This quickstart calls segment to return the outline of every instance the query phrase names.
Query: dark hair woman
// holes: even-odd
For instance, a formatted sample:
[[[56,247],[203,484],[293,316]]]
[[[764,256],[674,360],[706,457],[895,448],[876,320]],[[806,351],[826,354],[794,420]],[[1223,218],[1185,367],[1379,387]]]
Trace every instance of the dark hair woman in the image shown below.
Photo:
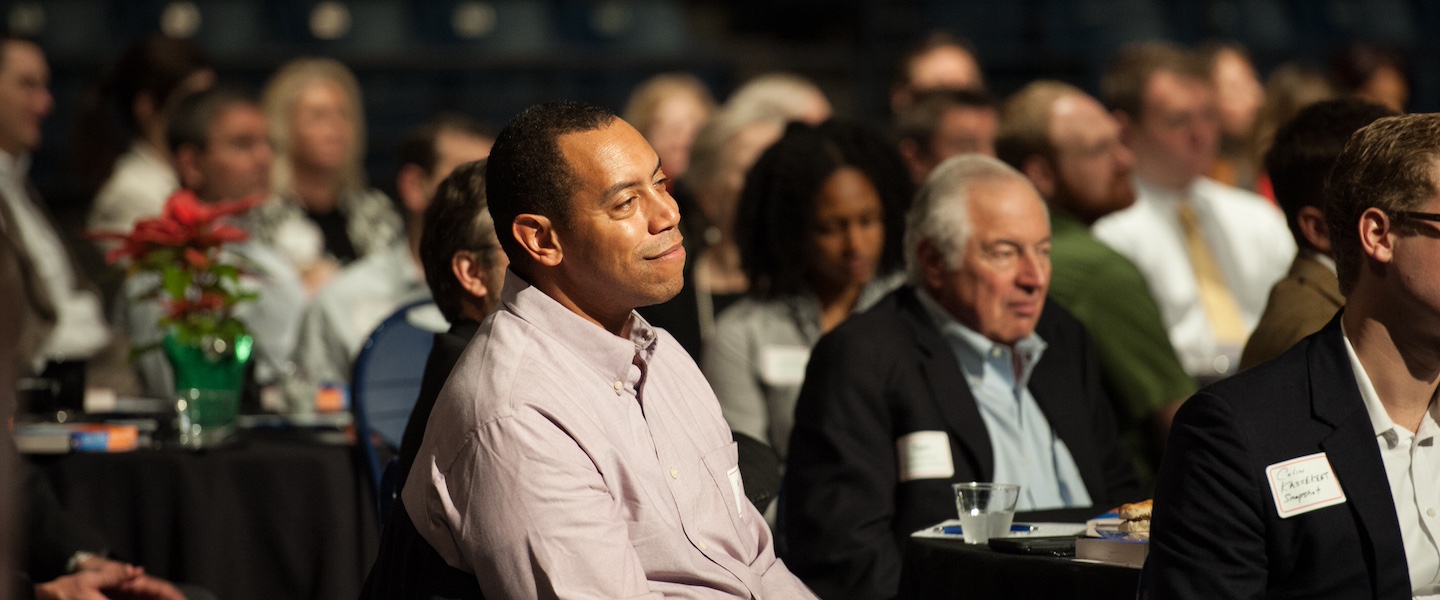
[[[75,150],[86,195],[95,194],[87,224],[93,230],[128,232],[137,219],[159,215],[166,199],[179,185],[165,141],[168,110],[182,97],[214,85],[215,74],[207,57],[199,47],[189,41],[157,36],[142,41],[131,48],[91,92],[77,127]]]
[[[904,215],[915,190],[900,155],[886,136],[856,124],[833,120],[818,126],[790,123],[783,136],[761,156],[746,177],[737,216],[737,237],[744,267],[753,286],[747,296],[721,314],[703,356],[703,370],[714,388],[732,430],[769,443],[784,458],[794,410],[810,349],[819,338],[853,313],[865,309],[900,283]]]

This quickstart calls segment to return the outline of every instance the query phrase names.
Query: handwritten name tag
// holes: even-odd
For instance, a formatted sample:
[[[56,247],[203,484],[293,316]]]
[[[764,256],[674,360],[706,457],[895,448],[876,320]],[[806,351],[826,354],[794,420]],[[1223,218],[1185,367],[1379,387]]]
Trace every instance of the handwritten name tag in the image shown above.
[[[917,479],[947,479],[955,475],[948,434],[943,431],[919,431],[901,437],[896,441],[899,464],[899,481],[904,482]]]
[[[1287,518],[1315,510],[1344,503],[1346,499],[1326,455],[1322,452],[1289,460],[1268,466],[1265,471],[1280,518]]]

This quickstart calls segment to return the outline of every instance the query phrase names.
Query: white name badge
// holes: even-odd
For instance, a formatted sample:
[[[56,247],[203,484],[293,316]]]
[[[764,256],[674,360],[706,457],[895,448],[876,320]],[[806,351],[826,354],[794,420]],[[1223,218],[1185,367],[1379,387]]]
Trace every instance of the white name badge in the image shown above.
[[[1324,452],[1285,461],[1268,466],[1265,471],[1280,518],[1287,518],[1315,510],[1344,503],[1346,498]]]
[[[746,499],[743,492],[742,477],[738,465],[727,470],[727,475],[732,491],[738,516],[743,520],[745,515],[743,503]]]
[[[760,353],[760,374],[762,381],[769,385],[776,386],[797,386],[803,383],[806,369],[810,355],[810,349],[804,346],[773,346],[762,346]]]
[[[900,437],[897,441],[899,480],[903,482],[920,479],[947,479],[955,475],[948,434],[943,431],[919,431]]]

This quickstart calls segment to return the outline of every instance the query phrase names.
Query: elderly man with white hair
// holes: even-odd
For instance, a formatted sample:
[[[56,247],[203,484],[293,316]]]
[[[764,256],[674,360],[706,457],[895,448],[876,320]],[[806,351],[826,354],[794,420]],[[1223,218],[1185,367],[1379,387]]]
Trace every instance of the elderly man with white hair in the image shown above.
[[[1070,517],[1092,515],[1141,495],[1135,474],[1116,437],[1113,409],[1102,388],[1098,360],[1088,333],[1072,315],[1045,300],[1050,278],[1050,227],[1046,206],[1025,176],[994,158],[965,154],[944,162],[930,175],[908,213],[905,239],[908,283],[866,313],[851,318],[819,341],[809,362],[791,437],[784,509],[790,568],[821,597],[892,598],[898,593],[904,540],[914,531],[956,516],[952,483],[976,481],[1021,484],[1018,511],[1072,509]]]

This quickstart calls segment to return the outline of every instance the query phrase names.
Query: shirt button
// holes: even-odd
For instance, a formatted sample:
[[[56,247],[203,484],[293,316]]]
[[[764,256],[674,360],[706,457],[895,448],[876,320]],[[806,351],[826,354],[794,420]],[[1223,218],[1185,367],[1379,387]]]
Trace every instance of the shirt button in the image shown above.
[[[1436,510],[1433,508],[1429,508],[1426,512],[1427,515],[1432,518],[1436,516]]]
[[[679,475],[678,469],[674,468],[670,468],[670,474],[673,480],[674,479],[678,479],[678,475]]]
[[[621,391],[623,388],[623,382],[617,380],[617,381],[614,382],[614,389],[617,391]]]
[[[698,543],[698,547],[702,550],[707,550],[708,546],[702,541],[701,541],[699,542]]]

